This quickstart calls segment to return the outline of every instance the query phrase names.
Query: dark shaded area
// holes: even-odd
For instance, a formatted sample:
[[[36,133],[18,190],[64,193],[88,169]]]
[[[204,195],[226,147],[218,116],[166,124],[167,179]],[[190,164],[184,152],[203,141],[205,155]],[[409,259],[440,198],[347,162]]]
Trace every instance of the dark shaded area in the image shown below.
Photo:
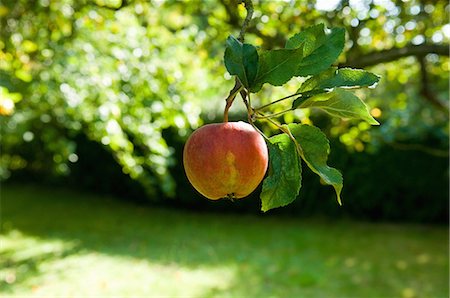
[[[334,190],[328,186],[321,185],[318,177],[303,164],[303,180],[299,198],[288,207],[272,210],[268,214],[288,216],[305,216],[322,215],[336,217],[350,217],[378,221],[400,221],[446,223],[449,216],[448,158],[433,156],[417,150],[401,150],[385,145],[374,153],[366,152],[350,154],[338,140],[332,140],[329,164],[339,169],[344,173],[343,206],[339,206],[335,200]],[[51,186],[64,186],[79,190],[83,190],[101,194],[110,194],[142,204],[150,204],[144,190],[140,184],[123,173],[120,166],[115,162],[111,154],[100,144],[89,140],[83,135],[76,136],[78,161],[71,165],[71,174],[65,177],[57,176],[45,176],[27,171],[14,172],[10,182],[24,182],[28,181]],[[153,204],[207,211],[260,214],[259,188],[248,198],[232,202],[227,200],[211,201],[204,198],[191,186],[185,175],[182,160],[182,153],[184,142],[175,129],[165,131],[164,137],[175,150],[176,165],[170,169],[177,185],[175,198],[167,198],[162,195],[151,200]],[[431,138],[427,142],[432,145],[436,141]]]
[[[100,194],[110,194],[119,197],[124,197],[132,201],[139,202],[148,202],[144,189],[138,182],[122,172],[122,168],[116,161],[111,153],[102,144],[89,140],[84,134],[80,134],[72,138],[76,144],[78,161],[70,164],[70,174],[67,176],[58,175],[51,171],[43,173],[41,169],[37,171],[27,168],[13,172],[11,179],[5,183],[28,183],[58,187],[64,186],[73,189],[84,191],[90,191]],[[18,147],[16,152],[28,157],[31,159],[36,154],[32,148],[41,147],[37,144],[31,143],[30,146]],[[33,142],[39,142],[38,139]]]
[[[98,143],[88,139],[83,135],[77,135],[77,153],[79,160],[75,163],[71,165],[71,174],[68,178],[68,183],[73,187],[85,190],[92,190],[99,193],[108,194],[113,194],[122,197],[126,197],[134,201],[145,202],[145,192],[141,184],[137,181],[132,179],[127,175],[122,172],[122,168],[115,160],[112,155],[107,151],[105,147]]]

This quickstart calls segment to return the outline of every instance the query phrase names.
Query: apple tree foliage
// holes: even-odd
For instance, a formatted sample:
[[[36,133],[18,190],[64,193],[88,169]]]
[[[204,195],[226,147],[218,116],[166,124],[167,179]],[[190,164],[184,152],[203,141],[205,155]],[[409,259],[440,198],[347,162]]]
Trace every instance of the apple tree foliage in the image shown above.
[[[340,172],[327,164],[330,148],[328,139],[320,129],[311,125],[298,123],[280,124],[271,119],[281,114],[279,113],[268,114],[261,112],[282,101],[291,100],[291,106],[282,113],[298,109],[311,108],[321,109],[332,116],[349,119],[360,119],[372,125],[378,125],[377,121],[372,117],[365,103],[351,91],[354,89],[375,86],[379,80],[379,76],[365,70],[348,68],[336,68],[333,64],[343,50],[345,42],[345,30],[340,28],[327,29],[322,23],[307,28],[288,39],[284,48],[271,50],[264,50],[238,40],[232,36],[227,39],[224,61],[229,73],[234,75],[245,91],[242,96],[248,106],[249,120],[252,124],[254,120],[267,120],[279,128],[281,134],[266,138],[269,150],[270,160],[269,173],[263,182],[261,197],[263,211],[289,204],[297,198],[301,185],[302,161],[327,184],[334,187],[339,204],[341,204],[340,196],[343,185],[343,178]],[[252,93],[257,93],[266,85],[281,86],[295,77],[303,78],[295,93],[260,107],[250,106]]]
[[[175,189],[174,180],[168,169],[174,165],[173,150],[164,139],[163,131],[173,127],[181,139],[187,135],[190,129],[200,124],[200,99],[211,97],[218,84],[213,79],[216,75],[210,71],[218,62],[205,59],[205,55],[191,50],[199,41],[198,30],[192,27],[174,32],[171,25],[170,11],[160,12],[155,4],[141,1],[115,11],[115,6],[105,7],[100,2],[63,0],[57,1],[3,1],[0,5],[0,16],[2,24],[0,47],[0,81],[1,103],[11,100],[13,109],[4,111],[0,116],[2,152],[0,159],[0,178],[7,179],[10,173],[24,168],[47,175],[64,175],[69,173],[71,164],[77,162],[77,144],[74,140],[78,134],[84,134],[91,140],[99,143],[109,151],[125,173],[140,183],[152,199],[159,190],[166,196],[173,196]],[[32,155],[27,148],[35,148]],[[202,83],[191,79],[202,78]]]
[[[222,60],[225,41],[230,33],[240,28],[246,10],[234,0],[207,0],[200,5],[190,5],[191,1],[99,0],[2,0],[0,4],[0,180],[22,169],[38,173],[39,177],[68,174],[80,155],[76,136],[81,134],[108,150],[124,173],[141,183],[153,199],[160,189],[165,198],[175,193],[174,179],[169,170],[176,162],[173,149],[164,136],[166,130],[174,131],[181,143],[205,119],[210,122],[218,113],[217,108],[233,84],[233,79],[227,74]],[[318,1],[254,1],[255,13],[246,36],[250,44],[230,53],[226,65],[230,72],[238,74],[253,95],[258,90],[254,103],[269,104],[269,98],[280,98],[289,92],[295,95],[281,105],[272,105],[270,111],[278,114],[289,108],[291,113],[280,114],[280,119],[288,123],[318,124],[310,115],[321,115],[318,110],[339,117],[330,117],[330,127],[320,126],[327,136],[336,137],[351,150],[359,151],[372,149],[378,144],[400,142],[414,136],[420,140],[435,132],[448,147],[448,113],[436,109],[422,94],[421,68],[415,56],[407,52],[412,48],[424,56],[428,78],[428,93],[434,93],[438,99],[448,99],[448,58],[432,50],[437,46],[444,47],[450,35],[448,20],[449,3],[445,0],[379,1],[339,1],[333,9],[321,10]],[[381,75],[382,80],[376,89],[350,89],[357,79],[360,87],[367,86],[373,78],[367,72],[347,69],[369,67],[371,71]],[[364,109],[356,95],[376,110],[382,126],[369,130],[371,119],[360,112]],[[376,58],[381,50],[395,53],[397,48],[407,53],[379,62]],[[325,23],[329,30],[317,25],[285,41],[292,33],[319,23]],[[276,126],[267,121],[261,128],[268,136]],[[289,143],[282,143],[284,136],[275,143],[283,151],[291,151]],[[336,49],[342,45],[343,28],[346,29],[345,51],[340,54]],[[341,121],[340,116],[362,118],[366,121]],[[271,68],[276,63],[285,65],[287,72]],[[237,41],[230,39],[227,47],[241,47]],[[289,164],[296,159],[286,160],[279,155],[280,164]],[[342,108],[352,104],[357,113]],[[305,47],[297,45],[306,39]],[[316,66],[318,54],[323,56]],[[265,183],[274,184],[273,177]],[[284,87],[271,88],[271,84]]]

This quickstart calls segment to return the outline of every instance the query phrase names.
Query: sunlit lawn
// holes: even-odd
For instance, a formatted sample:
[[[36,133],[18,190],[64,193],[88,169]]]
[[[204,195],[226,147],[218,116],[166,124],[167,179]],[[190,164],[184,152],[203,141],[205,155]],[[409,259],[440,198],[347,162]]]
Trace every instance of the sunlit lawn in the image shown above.
[[[434,297],[448,297],[448,227],[393,224],[375,224],[346,221],[333,221],[280,218],[271,216],[250,216],[197,213],[178,210],[155,209],[103,197],[64,191],[29,187],[3,187],[1,194],[1,217],[2,229],[0,255],[1,292],[4,297],[18,296],[27,297],[125,297],[161,296],[168,297]]]

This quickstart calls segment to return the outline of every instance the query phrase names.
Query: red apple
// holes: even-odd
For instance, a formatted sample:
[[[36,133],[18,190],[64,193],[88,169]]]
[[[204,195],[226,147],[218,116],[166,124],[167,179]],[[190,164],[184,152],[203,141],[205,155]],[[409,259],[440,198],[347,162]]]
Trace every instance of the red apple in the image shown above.
[[[256,189],[264,177],[268,164],[268,151],[267,146],[263,138],[250,124],[243,122],[229,122],[225,123],[209,124],[196,130],[189,138],[184,148],[183,161],[187,177],[196,190],[209,199],[214,200],[226,197],[231,198],[242,198],[247,196]]]

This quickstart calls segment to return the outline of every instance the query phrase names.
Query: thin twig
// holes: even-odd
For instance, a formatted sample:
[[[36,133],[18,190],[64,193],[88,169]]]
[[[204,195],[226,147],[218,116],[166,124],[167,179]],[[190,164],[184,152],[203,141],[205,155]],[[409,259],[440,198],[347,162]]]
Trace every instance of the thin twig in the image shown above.
[[[379,64],[398,60],[404,57],[413,56],[424,56],[428,54],[433,53],[443,56],[449,56],[449,44],[428,44],[424,43],[419,45],[407,45],[403,47],[399,48],[396,47],[384,50],[379,51],[379,50],[370,52],[363,55],[354,55],[348,59],[345,63],[341,63],[338,67],[345,67],[362,68]]]
[[[284,110],[279,112],[267,115],[263,115],[262,113],[256,112],[261,116],[256,116],[257,119],[267,119],[277,117],[286,113],[295,110],[291,108]]]
[[[235,84],[229,95],[226,100],[226,105],[224,111],[224,122],[228,122],[228,112],[238,92],[240,92],[242,96],[245,104],[245,99],[247,94],[238,78],[235,76]],[[253,5],[251,0],[243,0],[239,3],[244,3],[245,7],[247,11],[247,15],[242,25],[240,33],[238,39],[239,41],[243,42],[246,30],[253,15]]]
[[[260,112],[255,112],[263,117],[259,118],[256,119],[261,119],[269,121],[271,123],[279,129],[282,130],[282,128],[281,124],[280,124],[273,120],[268,117],[262,113]]]
[[[276,46],[281,47],[285,45],[286,41],[285,36],[278,31],[274,36],[265,34],[260,31],[256,26],[251,26],[249,25],[245,32],[254,34],[262,39],[265,45],[265,48],[272,48]],[[227,12],[228,18],[227,22],[234,27],[241,27],[241,20],[238,13],[233,4],[237,1],[233,0],[225,1],[227,0],[219,0]],[[242,0],[241,1],[238,3],[242,3]]]
[[[251,103],[250,93],[248,92],[247,91],[248,104],[247,108],[247,112],[250,118],[251,116],[252,118],[253,119],[254,114],[254,110]]]
[[[249,118],[249,122],[258,133],[263,136],[264,139],[269,140],[269,137],[268,137],[256,126],[250,116]]]
[[[250,94],[248,93],[244,90],[242,90],[241,93],[242,98],[245,105],[246,105],[247,109],[248,122],[253,126],[253,128],[267,140],[269,140],[269,139],[254,123],[254,118],[253,120],[254,112],[254,111],[252,107],[251,108],[251,103]],[[248,97],[248,100],[245,98]]]
[[[262,110],[272,105],[285,100],[296,96],[301,97],[302,95],[301,93],[297,93],[279,99],[264,105],[254,109],[258,111],[261,110]]]
[[[267,117],[263,114],[259,112],[256,112],[259,114],[267,118],[263,118],[263,119],[268,121],[274,125],[280,130],[284,133],[286,133],[291,140],[294,144],[299,158],[302,158],[303,154],[303,150],[300,145],[292,134],[289,128],[285,125],[281,125],[275,121]]]
[[[240,33],[238,39],[239,41],[244,42],[245,33],[252,18],[254,10],[253,7],[252,1],[250,0],[242,0],[238,3],[244,3],[247,13],[246,17],[242,25]]]

